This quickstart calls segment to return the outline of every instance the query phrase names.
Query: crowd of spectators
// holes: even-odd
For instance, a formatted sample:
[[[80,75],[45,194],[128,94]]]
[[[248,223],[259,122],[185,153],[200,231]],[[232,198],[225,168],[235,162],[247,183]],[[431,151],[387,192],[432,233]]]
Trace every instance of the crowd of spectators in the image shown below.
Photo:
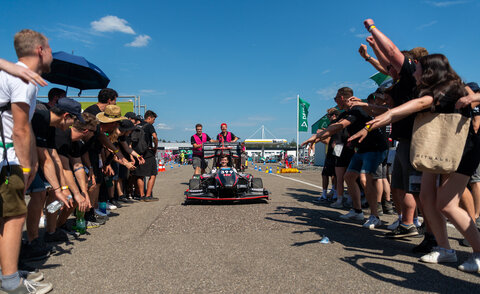
[[[368,54],[367,46],[362,44],[359,49],[360,55],[377,70],[393,79],[393,85],[381,86],[364,101],[354,96],[353,89],[347,87],[339,88],[334,99],[338,107],[327,110],[331,124],[301,144],[310,145],[320,141],[327,144],[327,153],[322,173],[323,193],[317,201],[333,200],[332,208],[351,207],[350,211],[340,218],[364,221],[363,228],[374,229],[382,225],[380,218],[384,213],[398,215],[397,220],[388,226],[387,238],[397,239],[424,235],[424,240],[412,250],[421,254],[420,261],[428,263],[457,263],[457,254],[449,245],[446,222],[450,222],[464,237],[462,244],[473,249],[472,255],[458,267],[459,271],[480,272],[480,234],[479,230],[480,198],[479,188],[480,168],[480,136],[478,132],[480,124],[480,89],[476,82],[465,83],[456,73],[445,56],[441,54],[431,54],[423,47],[402,51],[377,27],[370,18],[363,22],[370,35],[366,40],[377,58]],[[412,165],[411,148],[418,144],[412,140],[417,113],[426,114],[455,114],[466,119],[468,134],[461,142],[455,137],[434,137],[438,142],[427,142],[432,148],[426,156],[431,158],[435,148],[441,149],[449,143],[465,146],[455,171],[447,172],[440,168],[418,171]],[[362,207],[369,207],[370,215],[366,221]],[[451,128],[455,134],[457,126],[452,122],[444,129]],[[434,122],[428,121],[416,126],[417,130]],[[330,177],[333,184],[332,193],[327,193]],[[344,195],[344,181],[347,185],[348,195]],[[436,134],[443,130],[433,129],[431,133]],[[363,193],[368,204],[361,202]]]
[[[80,103],[66,96],[66,91],[53,87],[49,92],[47,104],[37,101],[38,85],[47,85],[40,75],[50,72],[52,53],[47,37],[33,30],[24,29],[14,36],[14,45],[19,61],[15,64],[0,59],[0,148],[1,166],[0,183],[0,229],[1,290],[6,293],[46,293],[53,288],[52,284],[44,281],[44,274],[31,266],[27,262],[45,259],[55,251],[53,244],[76,239],[87,230],[101,226],[108,221],[110,212],[120,207],[125,203],[159,201],[152,193],[157,173],[156,155],[158,140],[153,125],[157,116],[153,111],[146,111],[143,119],[130,111],[123,116],[120,107],[116,105],[117,91],[108,88],[98,91],[98,102],[82,111]],[[26,221],[26,237],[22,239],[23,226]],[[43,236],[39,235],[39,227],[45,227]]]

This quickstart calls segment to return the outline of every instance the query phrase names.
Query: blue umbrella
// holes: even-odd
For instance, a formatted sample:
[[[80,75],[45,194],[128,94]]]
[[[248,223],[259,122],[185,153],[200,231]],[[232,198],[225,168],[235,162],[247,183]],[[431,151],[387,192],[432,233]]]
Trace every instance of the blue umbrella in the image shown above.
[[[103,71],[95,65],[91,63],[84,58],[80,56],[70,54],[61,51],[52,54],[53,56],[53,60],[50,73],[43,75],[43,78],[52,83],[73,87],[81,90],[92,89],[102,89],[107,87],[110,81]]]

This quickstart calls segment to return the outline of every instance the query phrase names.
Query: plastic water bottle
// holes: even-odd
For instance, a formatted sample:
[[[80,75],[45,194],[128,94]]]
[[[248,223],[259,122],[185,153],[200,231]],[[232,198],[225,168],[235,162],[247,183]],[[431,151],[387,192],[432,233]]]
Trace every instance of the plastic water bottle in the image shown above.
[[[99,202],[99,209],[102,213],[106,214],[107,212],[107,203],[105,202]]]
[[[64,203],[58,200],[55,200],[47,206],[47,211],[52,214],[56,212],[62,207],[63,207]],[[68,201],[72,199],[72,195],[68,195],[67,198]]]
[[[84,217],[84,212],[82,212],[77,209],[76,212],[76,223],[75,230],[81,234],[85,234],[86,232],[86,223]]]

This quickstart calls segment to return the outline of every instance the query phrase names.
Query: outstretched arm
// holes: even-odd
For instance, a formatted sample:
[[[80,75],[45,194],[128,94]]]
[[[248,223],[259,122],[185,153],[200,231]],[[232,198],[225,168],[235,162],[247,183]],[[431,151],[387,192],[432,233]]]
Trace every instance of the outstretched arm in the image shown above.
[[[412,114],[431,107],[433,100],[433,96],[426,96],[411,100],[399,106],[389,110],[383,114],[366,123],[366,127],[355,134],[348,139],[348,141],[359,139],[359,143],[363,141],[370,131],[383,127],[387,125],[398,121]]]
[[[42,77],[33,71],[29,69],[15,64],[2,59],[0,59],[0,70],[4,70],[6,72],[10,74],[18,77],[28,84],[30,82],[36,85],[44,86],[48,85]]]
[[[364,22],[365,27],[372,35],[375,41],[378,46],[380,52],[382,52],[396,71],[398,74],[402,67],[404,60],[404,56],[394,43],[376,27],[372,19],[366,19]]]

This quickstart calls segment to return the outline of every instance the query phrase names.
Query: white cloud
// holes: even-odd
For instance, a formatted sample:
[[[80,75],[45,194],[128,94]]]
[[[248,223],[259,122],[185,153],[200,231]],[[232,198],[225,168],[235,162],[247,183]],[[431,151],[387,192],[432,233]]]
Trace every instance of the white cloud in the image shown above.
[[[289,96],[284,98],[283,98],[280,103],[285,104],[289,102],[290,101],[294,100],[296,97],[297,96]]]
[[[329,69],[326,70],[322,71],[321,75],[322,74],[326,74],[332,71]]]
[[[426,3],[435,7],[448,7],[450,6],[462,4],[468,3],[471,1],[426,1]]]
[[[173,129],[173,127],[166,125],[168,124],[162,123],[157,123],[155,126],[156,129],[165,130],[169,130]]]
[[[352,33],[354,33],[356,30],[356,28],[354,27],[352,27],[348,30]]]
[[[435,24],[439,21],[435,20],[428,23],[424,24],[423,24],[417,27],[416,29],[418,30],[422,30],[428,27],[435,25]]]
[[[123,19],[117,17],[117,16],[108,15],[103,17],[100,20],[91,22],[91,26],[93,30],[100,32],[120,32],[133,35],[136,34],[134,30],[129,26],[127,21]]]
[[[355,34],[355,37],[359,38],[363,38],[363,39],[368,37],[369,36],[371,35],[368,33],[364,33],[362,34]]]
[[[125,44],[125,46],[130,47],[146,47],[151,39],[151,37],[147,35],[140,35],[136,37],[135,40],[130,43]]]
[[[184,128],[184,131],[193,132],[197,131],[194,129],[196,128]]]
[[[158,96],[162,95],[166,95],[168,93],[165,91],[158,92],[160,91],[153,89],[141,89],[139,92],[144,95],[154,95]]]

